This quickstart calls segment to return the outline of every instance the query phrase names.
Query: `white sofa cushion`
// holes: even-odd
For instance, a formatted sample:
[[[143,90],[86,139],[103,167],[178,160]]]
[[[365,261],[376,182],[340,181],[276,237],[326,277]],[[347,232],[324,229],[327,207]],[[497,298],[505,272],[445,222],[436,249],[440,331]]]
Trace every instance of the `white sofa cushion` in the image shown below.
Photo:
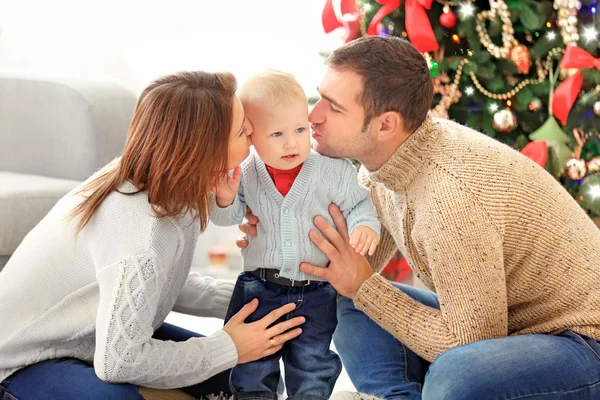
[[[31,175],[0,171],[0,256],[11,255],[26,235],[50,210],[58,200],[78,185],[78,181],[46,177],[37,175]]]

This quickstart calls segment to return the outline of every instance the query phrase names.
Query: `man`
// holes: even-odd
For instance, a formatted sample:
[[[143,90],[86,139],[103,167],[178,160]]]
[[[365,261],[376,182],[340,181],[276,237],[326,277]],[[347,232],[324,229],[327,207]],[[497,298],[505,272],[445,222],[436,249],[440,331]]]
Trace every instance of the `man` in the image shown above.
[[[429,112],[433,95],[432,81],[424,58],[408,41],[391,37],[367,37],[354,41],[331,53],[319,90],[321,98],[310,114],[317,151],[327,156],[355,158],[362,163],[360,178],[370,188],[382,225],[381,241],[374,257],[362,257],[349,246],[345,220],[336,206],[329,207],[337,230],[318,217],[313,221],[322,234],[311,232],[311,239],[332,261],[326,270],[302,263],[302,271],[327,279],[342,296],[338,303],[338,327],[333,341],[357,390],[388,399],[600,399],[600,270],[600,231],[571,197],[548,173],[514,150],[482,134],[451,121],[432,118]],[[377,273],[399,248],[417,275],[433,292],[388,282]],[[255,231],[247,224],[242,230],[251,234]]]

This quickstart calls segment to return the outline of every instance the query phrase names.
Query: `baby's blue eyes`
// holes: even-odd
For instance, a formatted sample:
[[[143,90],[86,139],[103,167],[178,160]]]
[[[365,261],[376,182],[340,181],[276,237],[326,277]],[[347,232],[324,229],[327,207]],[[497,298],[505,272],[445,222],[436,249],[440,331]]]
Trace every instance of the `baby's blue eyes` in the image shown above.
[[[304,132],[307,129],[304,127],[300,127],[295,130],[295,133],[299,134]],[[283,133],[279,131],[271,134],[272,137],[279,137],[283,135]]]

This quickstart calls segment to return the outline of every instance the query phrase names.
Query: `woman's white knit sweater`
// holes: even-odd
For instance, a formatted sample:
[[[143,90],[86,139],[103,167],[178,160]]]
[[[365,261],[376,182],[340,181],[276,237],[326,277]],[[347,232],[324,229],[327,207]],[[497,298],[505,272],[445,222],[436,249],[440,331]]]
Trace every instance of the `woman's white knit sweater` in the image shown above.
[[[224,317],[233,291],[233,282],[221,281],[189,273],[199,231],[199,222],[188,213],[180,219],[155,217],[145,192],[128,196],[114,191],[103,203],[79,235],[75,233],[76,220],[67,220],[67,216],[81,198],[71,193],[61,199],[45,218],[29,233],[0,274],[0,382],[19,369],[44,360],[62,357],[71,357],[93,363],[98,376],[105,381],[130,383],[153,388],[178,388],[196,384],[235,365],[237,361],[236,347],[224,330],[205,338],[195,338],[179,343],[152,339],[153,334],[171,310],[202,316]],[[120,192],[134,192],[136,187],[126,182],[120,187]]]

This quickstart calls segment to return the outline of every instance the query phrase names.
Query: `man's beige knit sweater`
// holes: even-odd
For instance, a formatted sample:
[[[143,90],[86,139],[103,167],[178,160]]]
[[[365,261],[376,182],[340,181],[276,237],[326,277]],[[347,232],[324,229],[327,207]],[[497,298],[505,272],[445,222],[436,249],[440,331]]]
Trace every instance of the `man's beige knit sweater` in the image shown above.
[[[431,361],[447,349],[472,342],[520,334],[553,333],[569,330],[600,340],[600,231],[580,207],[550,174],[518,152],[480,133],[450,121],[428,118],[400,147],[382,168],[372,173],[361,170],[361,181],[370,188],[382,225],[381,242],[370,263],[377,272],[399,248],[419,278],[439,296],[440,310],[420,304],[397,289],[376,273],[363,284],[354,300],[355,305],[420,356]]]

